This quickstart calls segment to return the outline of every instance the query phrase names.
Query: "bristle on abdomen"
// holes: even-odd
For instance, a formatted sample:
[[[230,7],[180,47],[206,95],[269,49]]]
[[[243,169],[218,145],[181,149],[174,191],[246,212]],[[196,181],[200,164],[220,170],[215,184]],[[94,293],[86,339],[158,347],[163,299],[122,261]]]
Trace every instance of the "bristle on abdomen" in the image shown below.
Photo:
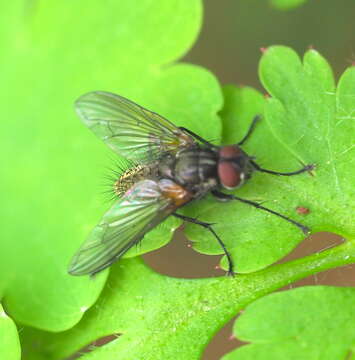
[[[128,169],[121,175],[117,181],[115,181],[113,185],[114,193],[119,197],[126,193],[126,191],[132,187],[133,185],[141,180],[154,177],[154,171],[152,166],[146,165],[138,165]]]

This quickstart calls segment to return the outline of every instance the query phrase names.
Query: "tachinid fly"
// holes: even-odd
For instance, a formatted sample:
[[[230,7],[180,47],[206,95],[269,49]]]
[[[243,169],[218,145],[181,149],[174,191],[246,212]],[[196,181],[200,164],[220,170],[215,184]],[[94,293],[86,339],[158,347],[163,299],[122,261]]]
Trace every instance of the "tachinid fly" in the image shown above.
[[[233,189],[240,186],[251,177],[252,173],[256,171],[277,175],[291,176],[313,169],[313,165],[308,165],[294,172],[282,173],[261,168],[241,147],[250,136],[259,118],[254,119],[247,133],[238,144],[226,146],[215,146],[186,128],[177,127],[166,119],[122,97],[106,92],[91,92],[79,98],[76,103],[76,109],[83,122],[114,151],[136,165],[124,172],[114,185],[114,190],[118,198],[74,256],[68,270],[71,275],[94,274],[108,267],[142,239],[144,235],[170,215],[204,227],[212,233],[223,249],[229,263],[228,274],[233,274],[233,264],[229,253],[211,224],[179,214],[177,210],[192,201],[200,198],[209,193],[221,200],[238,200],[278,216],[300,228],[305,233],[310,232],[307,227],[285,216],[254,202],[229,194],[222,193],[221,189]]]

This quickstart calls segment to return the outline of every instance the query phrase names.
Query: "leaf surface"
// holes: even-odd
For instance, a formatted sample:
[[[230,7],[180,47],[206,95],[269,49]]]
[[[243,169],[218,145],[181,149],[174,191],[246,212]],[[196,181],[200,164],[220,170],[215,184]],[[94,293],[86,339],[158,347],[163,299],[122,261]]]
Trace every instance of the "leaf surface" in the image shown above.
[[[7,312],[20,323],[54,331],[64,330],[73,326],[96,300],[105,282],[107,271],[93,279],[87,277],[75,278],[67,275],[67,266],[71,257],[110,205],[100,193],[108,189],[101,185],[105,176],[111,176],[110,165],[118,158],[80,122],[73,109],[73,102],[87,91],[104,90],[117,93],[161,114],[181,126],[186,126],[208,138],[220,133],[221,125],[216,113],[221,107],[222,101],[220,88],[214,76],[202,68],[186,64],[172,65],[172,61],[183,55],[193,43],[201,26],[201,4],[199,0],[141,0],[138,7],[130,0],[108,1],[89,0],[84,3],[75,1],[48,2],[15,0],[1,5],[0,17],[1,75],[2,80],[1,95],[2,120],[0,124],[1,144],[2,184],[0,263],[0,289]],[[134,254],[155,249],[169,241],[170,235],[179,222],[172,218],[147,236],[140,247],[132,250]]]
[[[0,306],[0,358],[8,360],[21,360],[21,348],[16,326],[12,319],[6,314],[1,305]]]
[[[26,360],[63,360],[99,338],[109,335],[117,335],[116,339],[101,347],[92,346],[93,351],[85,355],[82,359],[99,360],[123,359],[148,360],[181,360],[186,359],[199,360],[205,347],[217,331],[242,309],[256,299],[297,279],[330,268],[355,261],[355,247],[353,243],[347,242],[337,247],[300,259],[288,263],[272,266],[259,272],[231,277],[221,277],[202,279],[177,279],[158,274],[143,264],[140,259],[126,259],[114,265],[105,288],[96,304],[87,312],[82,320],[70,330],[57,334],[26,328],[21,331],[21,341]]]
[[[355,229],[352,219],[354,211],[354,166],[354,152],[353,137],[348,135],[355,133],[354,121],[355,107],[355,67],[347,69],[341,77],[336,89],[331,70],[327,62],[318,52],[311,50],[306,53],[302,62],[294,51],[287,47],[277,46],[268,49],[262,57],[259,68],[261,81],[271,96],[266,99],[254,89],[229,86],[224,88],[225,106],[221,113],[224,125],[224,143],[236,143],[243,138],[253,117],[257,114],[262,114],[262,120],[244,148],[249,155],[255,156],[258,164],[267,169],[286,172],[296,170],[304,164],[316,164],[316,169],[310,174],[306,173],[290,177],[269,175],[264,173],[255,173],[250,181],[234,192],[237,196],[255,201],[310,227],[312,232],[331,231],[349,239],[354,238]],[[214,228],[232,254],[237,272],[251,272],[269,265],[289,253],[305,236],[298,228],[278,217],[239,202],[220,203],[210,197],[186,208],[187,213],[204,221],[215,223]],[[187,234],[198,251],[208,254],[222,254],[221,248],[211,234],[190,223],[187,227]],[[310,211],[307,215],[299,213],[298,208],[305,208]],[[227,266],[224,258],[223,267]]]
[[[321,359],[327,360],[338,359],[347,359],[354,349],[355,339],[354,323],[355,319],[355,288],[341,288],[322,286],[308,286],[284,292],[276,293],[263,297],[247,307],[245,311],[235,322],[234,333],[240,340],[252,343],[241,347],[222,358],[224,360],[273,359],[277,360],[286,358],[291,360],[296,359],[312,360]]]
[[[290,10],[298,7],[304,4],[308,0],[270,0],[271,5],[275,8],[281,10]]]

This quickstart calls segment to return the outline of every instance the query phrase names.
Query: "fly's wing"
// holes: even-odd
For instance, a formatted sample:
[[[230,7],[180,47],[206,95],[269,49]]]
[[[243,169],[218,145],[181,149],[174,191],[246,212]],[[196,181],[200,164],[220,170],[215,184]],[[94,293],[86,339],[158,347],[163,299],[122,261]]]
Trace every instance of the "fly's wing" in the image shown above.
[[[100,138],[117,153],[126,158],[137,162],[141,162],[155,160],[164,152],[175,152],[183,147],[187,147],[191,146],[195,143],[192,137],[188,135],[165,118],[138,105],[123,97],[107,92],[91,92],[84,95],[77,100],[75,106],[80,117],[87,126]]]
[[[134,185],[122,198],[118,200],[104,216],[101,221],[92,231],[85,242],[74,256],[69,267],[68,272],[73,275],[78,275],[93,274],[98,272],[109,266],[143,238],[144,234],[161,222],[177,208],[170,198],[164,196],[157,182],[150,180],[143,180]]]

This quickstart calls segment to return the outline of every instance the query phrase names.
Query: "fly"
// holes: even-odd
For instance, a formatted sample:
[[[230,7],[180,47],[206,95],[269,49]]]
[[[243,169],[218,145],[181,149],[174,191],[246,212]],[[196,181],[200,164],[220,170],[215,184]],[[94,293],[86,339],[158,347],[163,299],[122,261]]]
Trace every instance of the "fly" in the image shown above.
[[[234,189],[244,184],[255,171],[281,176],[293,176],[313,169],[315,165],[307,165],[296,171],[283,173],[262,168],[247,153],[242,150],[242,146],[251,135],[259,118],[255,118],[243,139],[237,144],[225,146],[216,146],[186,128],[177,127],[165,118],[138,105],[123,97],[107,92],[91,92],[79,98],[75,105],[80,118],[86,125],[115,152],[136,164],[121,175],[114,184],[114,189],[117,199],[113,205],[103,217],[101,221],[92,231],[72,259],[68,271],[72,275],[92,275],[103,270],[119,259],[133,246],[141,241],[145,234],[171,215],[205,228],[211,232],[222,248],[228,260],[228,274],[233,274],[233,263],[231,257],[222,240],[214,230],[211,224],[177,213],[181,207],[210,193],[218,199],[226,201],[235,200],[245,203],[275,215],[294,225],[306,234],[310,232],[309,228],[283,215],[252,201],[224,193],[222,189]]]

